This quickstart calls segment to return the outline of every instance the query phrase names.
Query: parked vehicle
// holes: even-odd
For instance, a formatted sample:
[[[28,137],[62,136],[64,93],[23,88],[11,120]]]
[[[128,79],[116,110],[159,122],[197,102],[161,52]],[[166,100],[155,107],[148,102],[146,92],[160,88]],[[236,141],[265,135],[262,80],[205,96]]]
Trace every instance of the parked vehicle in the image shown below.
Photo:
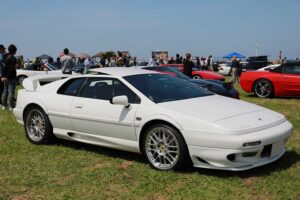
[[[72,66],[72,70],[73,72],[83,74],[84,72],[84,68],[85,68],[84,64],[79,64],[77,65],[73,67]],[[101,66],[97,65],[92,65],[88,68],[91,69],[98,68]]]
[[[178,169],[187,166],[190,161],[197,167],[231,170],[245,170],[270,163],[280,158],[285,153],[285,143],[292,133],[292,126],[283,115],[262,107],[246,102],[216,95],[193,84],[173,76],[152,71],[130,68],[108,68],[104,69],[98,68],[99,72],[113,75],[81,75],[73,77],[62,75],[56,77],[57,81],[41,86],[41,82],[52,82],[55,77],[48,76],[38,77],[32,77],[24,80],[24,89],[19,90],[16,107],[13,111],[18,122],[24,124],[26,136],[31,143],[38,144],[48,143],[56,137],[81,142],[129,151],[142,153],[153,168],[160,170]]]
[[[218,73],[220,73],[222,75],[227,76],[231,75],[231,71],[230,71],[232,63],[230,62],[225,62],[220,64],[219,63]],[[246,71],[245,68],[246,65],[248,65],[248,62],[242,61],[240,63],[240,74],[242,71]]]
[[[217,73],[213,73],[215,72],[201,70],[201,68],[199,67],[194,66],[192,69],[192,73],[193,79],[201,79],[214,80],[225,81],[225,77]],[[161,67],[173,67],[177,68],[180,72],[183,72],[184,68],[184,65],[182,64],[163,64],[165,65],[161,65]]]
[[[271,97],[275,96],[282,97],[300,97],[300,62],[296,63],[290,63],[282,64],[274,68],[270,68],[269,70],[265,71],[257,71],[243,72],[241,78],[240,76],[240,81],[242,89],[247,92],[252,93],[259,97],[265,98],[266,97]]]
[[[244,66],[244,70],[242,71],[251,71],[259,69],[267,66],[271,64],[272,63],[268,61],[268,56],[252,56],[247,59],[248,64]]]
[[[57,69],[56,67],[49,63],[44,64],[40,63],[36,64],[32,64],[26,68],[22,69],[17,69],[17,75],[16,80],[17,78],[17,84],[22,84],[23,80],[29,77],[37,75],[48,74],[61,74],[61,70]]]
[[[215,80],[194,79],[192,79],[189,77],[180,72],[176,69],[173,68],[175,67],[145,67],[147,68],[142,68],[144,69],[156,71],[168,74],[177,77],[195,84],[203,88],[220,95],[233,98],[239,99],[239,92],[234,88],[232,83],[231,82],[225,83],[221,81]]]

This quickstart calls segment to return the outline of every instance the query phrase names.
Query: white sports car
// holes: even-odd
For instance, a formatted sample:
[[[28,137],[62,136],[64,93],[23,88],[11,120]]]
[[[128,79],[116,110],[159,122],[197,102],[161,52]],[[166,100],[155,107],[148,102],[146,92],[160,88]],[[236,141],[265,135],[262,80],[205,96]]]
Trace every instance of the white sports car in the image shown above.
[[[50,74],[55,74],[57,75],[62,74],[61,70],[56,68],[56,67],[50,64],[46,63],[47,64],[33,64],[24,69],[18,69],[17,72],[17,82],[18,84],[22,84],[23,80],[26,78],[37,75]]]
[[[147,159],[151,166],[160,170],[176,169],[187,166],[191,160],[195,167],[210,168],[228,170],[245,170],[273,162],[282,156],[285,151],[285,144],[292,132],[292,126],[283,115],[253,104],[217,95],[178,78],[152,71],[130,68],[108,68],[106,73],[112,75],[82,75],[74,77],[61,76],[34,77],[25,79],[23,84],[25,89],[19,90],[16,107],[13,112],[18,122],[24,124],[26,135],[30,142],[37,144],[47,143],[55,137],[134,152],[142,153]]]

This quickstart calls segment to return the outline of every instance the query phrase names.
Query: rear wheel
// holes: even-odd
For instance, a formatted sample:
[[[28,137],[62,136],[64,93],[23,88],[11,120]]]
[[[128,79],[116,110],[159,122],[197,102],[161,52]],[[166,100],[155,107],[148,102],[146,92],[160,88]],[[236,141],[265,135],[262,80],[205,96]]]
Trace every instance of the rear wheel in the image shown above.
[[[51,142],[55,138],[53,134],[53,129],[48,117],[45,112],[41,108],[37,106],[33,106],[26,111],[24,118],[24,122],[26,136],[31,143],[38,144],[43,144]]]
[[[21,75],[17,77],[17,84],[21,85],[23,82],[25,78],[26,80],[27,76],[24,75]]]
[[[183,138],[179,132],[171,126],[163,124],[156,124],[148,129],[144,137],[143,144],[143,151],[148,161],[153,168],[160,170],[165,170],[163,171],[174,169],[179,169],[188,164],[189,164],[189,159],[188,161],[189,156],[187,148]]]
[[[201,79],[203,78],[199,75],[195,75],[191,78],[196,79]]]
[[[269,80],[265,79],[260,79],[255,82],[253,90],[255,95],[262,98],[272,97],[273,95],[274,90],[273,87],[272,83]]]

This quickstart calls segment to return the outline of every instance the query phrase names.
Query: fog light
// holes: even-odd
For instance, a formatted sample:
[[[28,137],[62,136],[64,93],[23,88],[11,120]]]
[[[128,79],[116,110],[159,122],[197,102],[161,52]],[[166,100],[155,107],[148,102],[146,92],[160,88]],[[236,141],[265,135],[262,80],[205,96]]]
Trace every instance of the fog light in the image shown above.
[[[232,162],[234,162],[236,157],[235,154],[231,154],[227,156],[227,159]]]
[[[244,142],[243,147],[249,147],[261,145],[262,142],[260,141],[257,141],[253,142],[245,143]]]

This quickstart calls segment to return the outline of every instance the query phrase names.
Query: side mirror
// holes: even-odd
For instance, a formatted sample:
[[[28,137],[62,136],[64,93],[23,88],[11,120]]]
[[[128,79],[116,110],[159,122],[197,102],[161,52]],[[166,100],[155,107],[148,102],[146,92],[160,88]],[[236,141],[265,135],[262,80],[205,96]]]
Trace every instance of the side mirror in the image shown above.
[[[128,97],[124,95],[120,96],[116,96],[112,98],[111,103],[113,104],[126,106],[124,107],[128,108],[130,107],[130,105],[128,101]]]

